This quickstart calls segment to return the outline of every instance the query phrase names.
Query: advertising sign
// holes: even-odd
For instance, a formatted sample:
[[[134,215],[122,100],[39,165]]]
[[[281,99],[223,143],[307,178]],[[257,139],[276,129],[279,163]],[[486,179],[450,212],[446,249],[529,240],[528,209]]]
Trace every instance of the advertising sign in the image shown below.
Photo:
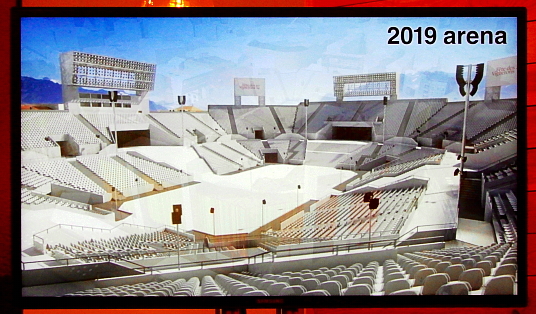
[[[503,58],[487,62],[487,69],[486,76],[487,80],[486,87],[503,86],[517,84],[517,77],[518,73],[517,68],[517,56],[513,56],[511,57]]]
[[[235,96],[265,96],[265,78],[234,78],[234,90]]]

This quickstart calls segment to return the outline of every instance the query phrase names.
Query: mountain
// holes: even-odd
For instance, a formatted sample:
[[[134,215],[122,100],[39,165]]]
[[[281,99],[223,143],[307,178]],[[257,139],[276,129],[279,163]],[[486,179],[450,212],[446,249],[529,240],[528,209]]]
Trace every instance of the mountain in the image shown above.
[[[400,75],[398,98],[402,99],[419,98],[447,98],[451,101],[463,101],[464,98],[459,94],[454,73],[449,73],[437,71],[435,72],[419,72],[404,74]],[[21,104],[57,104],[62,103],[62,85],[47,78],[37,79],[31,77],[21,76]],[[149,101],[150,111],[166,111],[173,108],[174,105],[161,101],[157,103],[153,101]],[[517,97],[517,86],[504,87],[503,98]],[[473,99],[484,99],[486,79],[484,78],[479,87],[477,93]],[[82,88],[79,91],[105,94],[107,91],[103,89],[95,91]]]
[[[151,112],[156,111],[168,111],[170,108],[167,107],[165,103],[159,102],[161,103],[155,103],[155,102],[150,100],[149,103],[149,108]]]
[[[39,79],[34,79],[36,78],[21,76],[21,104],[57,104],[62,103],[62,89],[61,84],[54,82],[47,78]]]
[[[62,96],[62,87],[60,83],[57,83],[47,78],[39,79],[31,78],[33,77],[21,76],[21,104],[58,104],[63,103]],[[162,103],[156,103],[152,101],[149,101],[150,111],[165,110],[169,109]],[[96,90],[90,90],[82,88],[81,87],[80,92],[89,92],[94,93],[105,94],[108,92],[104,89]]]

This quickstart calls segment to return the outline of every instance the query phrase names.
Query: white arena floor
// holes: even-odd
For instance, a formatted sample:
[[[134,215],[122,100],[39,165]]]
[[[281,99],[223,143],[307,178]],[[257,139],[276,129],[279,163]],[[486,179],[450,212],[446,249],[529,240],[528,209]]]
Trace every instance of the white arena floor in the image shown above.
[[[214,220],[216,235],[243,233],[247,233],[293,209],[299,204],[312,200],[318,200],[340,192],[331,189],[355,175],[350,171],[317,166],[302,166],[278,164],[269,165],[233,174],[220,176],[214,175],[206,165],[191,148],[177,147],[152,147],[121,149],[137,151],[156,161],[167,163],[188,173],[194,174],[194,180],[199,183],[173,190],[137,199],[124,203],[119,209],[133,214],[114,224],[82,214],[56,209],[31,210],[22,209],[22,251],[32,246],[32,235],[57,224],[66,224],[109,229],[120,223],[128,223],[153,227],[171,226],[172,204],[182,204],[183,212],[181,230],[195,230],[212,234],[214,230]],[[209,213],[211,207],[215,208],[215,218]],[[262,199],[266,200],[266,205],[262,205]]]
[[[134,150],[156,161],[163,162],[194,175],[195,184],[169,191],[135,199],[124,203],[119,209],[133,214],[118,222],[101,219],[81,213],[52,208],[39,210],[23,209],[21,215],[22,230],[21,241],[22,251],[29,250],[33,245],[33,234],[59,224],[64,224],[109,229],[123,223],[128,223],[151,227],[171,226],[172,204],[182,204],[183,212],[180,229],[184,231],[196,230],[202,232],[220,235],[242,233],[247,233],[293,209],[298,205],[313,200],[320,200],[333,194],[341,194],[334,187],[354,176],[354,172],[326,167],[303,165],[273,164],[229,175],[215,175],[191,148],[177,147],[139,147],[122,150]],[[453,176],[453,171],[458,163],[455,153],[446,153],[440,165],[427,165],[393,178],[384,178],[374,181],[370,185],[379,188],[411,177],[428,180],[427,189],[420,201],[418,209],[411,214],[401,234],[417,226],[450,223],[458,223],[456,208],[459,179]],[[460,225],[459,236],[466,242],[479,242],[487,243],[492,237],[488,230],[471,230],[472,227]],[[73,242],[80,241],[80,230],[73,234]],[[215,208],[214,217],[210,212],[210,208]],[[262,205],[262,200],[266,200],[266,205]],[[63,238],[67,233],[61,232]]]

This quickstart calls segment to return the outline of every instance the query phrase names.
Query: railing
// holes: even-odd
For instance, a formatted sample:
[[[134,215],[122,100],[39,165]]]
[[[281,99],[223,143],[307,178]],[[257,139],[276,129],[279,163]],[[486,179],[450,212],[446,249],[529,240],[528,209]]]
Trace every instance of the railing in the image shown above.
[[[241,170],[243,166],[239,163],[229,158],[213,149],[205,146],[203,145],[199,146],[203,148],[206,150],[222,159],[223,159],[228,162],[234,164],[240,168]]]
[[[169,269],[176,266],[180,266],[181,268],[196,267],[200,267],[202,270],[205,266],[214,265],[219,265],[227,263],[233,263],[246,260],[247,258],[247,265],[250,265],[253,259],[253,264],[257,264],[257,258],[261,258],[260,263],[265,262],[265,255],[272,255],[272,259],[270,261],[274,262],[274,257],[272,252],[267,251],[261,253],[250,256],[244,256],[234,257],[222,258],[206,261],[202,261],[184,262],[169,264],[147,267],[151,272],[159,270]]]
[[[396,245],[398,238],[388,237],[386,238],[378,238],[367,241],[338,244],[327,244],[323,245],[319,242],[313,246],[303,247],[293,247],[290,245],[283,248],[274,248],[272,252],[276,256],[280,253],[286,253],[285,256],[291,256],[305,254],[327,253],[337,255],[341,252],[350,252],[350,250],[363,249],[371,250],[375,247],[385,248],[389,246],[396,248]]]
[[[401,235],[396,231],[391,230],[378,232],[372,232],[370,235],[371,241],[356,242],[341,244],[329,244],[330,247],[339,247],[360,245],[379,242],[389,242],[386,246],[392,245],[394,248],[399,243],[408,241],[409,242],[423,239],[408,240],[406,239],[419,232],[428,231],[453,229],[457,228],[457,223],[448,223],[446,224],[434,224],[417,226],[413,228]],[[287,245],[296,245],[316,242],[317,243],[328,242],[326,241],[357,240],[367,239],[370,233],[366,232],[353,235],[346,236],[343,238],[342,236],[323,238],[307,238],[309,239],[291,238],[290,237],[284,238],[267,236],[274,239],[263,239],[264,244],[272,249],[277,250],[272,246]],[[426,238],[433,239],[445,238],[444,236],[435,236]],[[323,247],[322,245],[320,246],[315,246],[315,248]],[[401,239],[407,236],[407,238],[401,241]],[[382,237],[384,239],[377,239]]]
[[[197,145],[193,145],[190,147],[192,147],[200,159],[202,159],[209,168],[214,174],[218,174],[217,173],[216,169],[211,166],[211,165],[204,156],[202,156],[200,152],[198,147],[201,147]]]
[[[450,115],[441,121],[437,123],[425,130],[422,130],[419,134],[421,137],[430,132],[434,129],[438,127],[442,126],[448,121],[454,118],[464,112],[464,109],[462,109]],[[470,102],[468,109],[470,109],[478,104],[478,102],[474,102],[471,104]],[[447,104],[448,106],[448,101]]]
[[[21,268],[22,270],[26,270],[26,265],[28,265],[40,263],[50,263],[55,262],[63,265],[61,265],[56,266],[58,267],[82,264],[86,264],[85,262],[80,259],[87,258],[84,256],[76,257],[60,258],[52,260],[45,260],[25,262],[21,261]],[[117,257],[112,254],[101,254],[99,255],[92,255],[92,257],[98,257],[104,261],[112,261],[116,259]],[[65,265],[61,264],[65,262]]]
[[[228,145],[224,142],[221,142],[221,145],[233,151],[238,154],[247,158],[253,161],[258,163],[262,162],[261,160],[252,153],[255,157],[255,158],[252,157],[247,155]],[[235,140],[236,143],[241,146],[244,147],[244,146],[240,144]],[[247,148],[245,149],[249,151],[247,152],[252,152],[249,150]]]
[[[415,234],[419,232],[427,231],[431,231],[438,230],[437,226],[438,227],[443,227],[442,230],[453,229],[457,228],[457,224],[455,223],[447,223],[445,224],[437,224],[423,225],[417,226],[409,230],[403,234],[399,236],[398,237],[397,239],[400,243],[400,239],[407,236],[407,238],[408,238]],[[429,228],[431,227],[436,227],[434,228]],[[402,240],[405,241],[407,240]]]
[[[351,182],[347,185],[352,189],[357,187],[362,186],[375,180],[380,178],[387,177],[394,177],[410,171],[425,165],[439,164],[441,160],[443,154],[435,154],[415,160],[404,162],[392,164],[386,164],[375,168],[371,171],[364,174],[359,178]],[[409,167],[407,168],[400,168],[402,167]]]
[[[180,228],[178,228],[179,232],[179,234],[188,238],[192,240],[193,241],[195,241],[195,236],[189,233],[188,233],[184,230]],[[177,229],[177,226],[164,225],[164,226],[159,228],[159,229],[161,228],[168,229],[168,230],[176,233]]]
[[[257,154],[240,142],[236,141],[236,142],[248,151],[252,153],[256,158],[258,158],[260,163],[262,163],[262,159],[257,156],[262,155],[262,153],[260,153],[260,150],[258,154]],[[260,143],[260,140],[259,141]]]
[[[150,114],[147,114],[147,118],[148,117],[150,121],[154,121],[159,128],[163,129],[169,133],[170,133],[178,138],[183,138],[177,134],[172,130],[169,128],[162,122],[155,117]]]
[[[301,244],[317,242],[319,243],[329,241],[355,240],[363,239],[369,237],[369,233],[365,232],[361,233],[327,237],[303,238],[281,237],[266,235],[263,241],[275,242],[279,245],[294,244]],[[370,233],[371,238],[374,237],[383,237],[398,234],[390,230],[385,231],[376,231]],[[266,239],[266,237],[274,238],[272,240]]]
[[[35,242],[39,242],[35,239],[39,239],[44,251],[45,251],[45,241],[44,237],[39,236],[44,233],[48,234],[50,230],[57,228],[61,229],[63,227],[61,226],[70,227],[70,229],[77,228],[81,228],[82,230],[86,229],[90,229],[92,231],[97,230],[102,232],[106,231],[111,233],[112,229],[106,229],[94,227],[79,226],[75,225],[58,224],[58,225],[53,226],[37,233],[33,235],[33,241]]]
[[[214,121],[216,122],[216,123],[219,127],[223,133],[223,135],[224,135],[228,134],[225,129],[218,121],[218,120],[213,117],[212,116],[208,110],[207,108],[207,113],[210,118]],[[216,130],[213,131],[217,132]],[[222,136],[221,133],[220,136]]]
[[[226,263],[245,262],[244,265],[268,262],[274,262],[279,253],[288,253],[284,255],[291,256],[306,254],[324,253],[337,255],[341,252],[350,252],[351,250],[362,249],[385,248],[390,246],[395,250],[398,243],[416,241],[421,241],[424,239],[438,241],[444,240],[445,235],[408,240],[412,235],[422,231],[431,231],[441,229],[452,229],[458,226],[454,223],[446,224],[434,224],[417,226],[401,235],[394,234],[390,231],[384,232],[374,232],[375,238],[368,241],[336,244],[334,243],[325,243],[328,241],[334,241],[334,238],[299,239],[302,243],[317,243],[313,246],[303,247],[297,247],[290,245],[280,250],[272,248],[260,253],[249,256],[242,256],[218,258],[207,261],[180,262],[169,264],[153,266],[145,266],[132,260],[128,260],[129,253],[123,253],[119,252],[112,254],[83,254],[70,258],[65,258],[57,259],[53,261],[49,260],[26,262],[21,262],[21,266],[22,270],[26,270],[27,266],[32,264],[56,262],[65,265],[58,265],[58,267],[80,264],[87,265],[92,263],[84,262],[84,259],[100,260],[104,262],[112,262],[117,261],[134,265],[134,267],[129,267],[129,269],[138,271],[143,274],[149,273],[152,275],[155,271],[175,268],[185,268],[200,267],[200,269],[210,265],[221,265]],[[133,253],[133,255],[143,258],[168,257],[181,255],[180,251],[186,251],[189,249],[183,249],[178,252],[174,250],[155,251],[142,254]],[[102,271],[97,273],[97,279],[114,277],[113,271]],[[263,235],[258,237],[251,237],[247,240],[259,239],[257,240],[265,240],[270,236]],[[380,237],[389,233],[397,237],[380,238]],[[369,234],[364,233],[360,235],[362,239]],[[125,274],[118,271],[117,275]],[[93,228],[94,229],[106,230],[107,229]],[[44,230],[47,231],[57,226]],[[92,227],[82,227],[90,229]],[[401,241],[405,237],[407,238]]]
[[[78,254],[73,257],[50,260],[45,260],[26,262],[21,262],[21,269],[26,271],[27,265],[42,263],[50,263],[54,262],[62,265],[52,266],[50,267],[58,267],[78,265],[80,264],[85,265],[101,262],[112,262],[116,261],[123,262],[135,265],[135,267],[131,267],[128,269],[141,270],[144,274],[148,271],[152,272],[155,270],[168,269],[178,264],[177,263],[152,266],[145,266],[127,258],[131,255],[139,256],[142,260],[147,258],[170,257],[177,256],[177,250],[163,250],[144,253],[121,253],[121,252],[101,254]],[[251,264],[251,260],[253,259],[253,263],[257,263],[257,258],[261,258],[260,262],[264,262],[265,256],[273,253],[269,251],[265,251],[251,256],[242,256],[221,258],[217,258],[212,260],[206,261],[180,262],[180,267],[193,267],[198,266],[202,268],[208,265],[222,264],[222,263],[242,261],[247,259],[247,264]],[[188,249],[181,249],[178,255],[183,256],[191,255],[189,254],[180,253],[190,250]],[[92,262],[86,262],[83,260],[95,260]],[[229,251],[219,251],[222,252],[233,252],[233,249]],[[240,251],[240,249],[234,251]]]
[[[138,228],[147,229],[155,230],[157,231],[163,227],[157,227],[159,228],[153,227],[152,227],[140,225],[128,223],[123,223],[111,229],[112,230],[119,227],[126,225],[126,226],[130,226]]]
[[[38,197],[48,201],[51,202],[55,202],[56,204],[63,203],[63,205],[75,205],[80,209],[82,209],[86,211],[91,211],[91,207],[88,204],[72,200],[54,196],[43,194],[32,192],[31,193],[31,194]],[[69,185],[69,184],[61,182],[62,184],[60,185]]]
[[[440,153],[438,154],[433,154],[414,160],[403,162],[391,164],[387,164],[376,167],[370,172],[376,173],[385,170],[389,173],[391,173],[391,167],[401,167],[409,165],[411,166],[411,170],[423,165],[432,164],[436,164],[441,161],[444,154]],[[397,170],[392,173],[398,174],[402,171]],[[406,172],[410,170],[408,170],[404,170],[402,172]]]
[[[206,123],[200,119],[198,118],[190,112],[186,111],[187,114],[203,125],[208,128],[213,132],[217,134],[219,138],[221,135],[221,134],[215,130],[210,126]],[[217,125],[221,127],[217,122],[216,120]],[[222,129],[223,131],[223,128]]]
[[[21,262],[21,268],[23,271],[26,270],[26,265],[34,264],[39,263],[45,263],[56,262],[60,264],[65,263],[64,265],[59,265],[55,267],[69,266],[78,265],[88,265],[82,259],[87,257],[73,257],[71,258],[62,258],[53,260],[49,260],[26,262]],[[135,267],[129,268],[135,270],[139,270],[143,273],[146,273],[149,267],[133,262],[133,261],[121,258],[113,254],[93,255],[98,257],[104,262],[120,261],[131,264],[135,265]],[[99,278],[98,274],[96,278]]]
[[[123,226],[127,226],[145,229],[148,229],[154,231],[162,231],[165,229],[169,229],[175,231],[177,227],[171,227],[167,225],[162,226],[158,227],[152,227],[134,224],[128,223],[123,223],[119,225],[109,229],[100,228],[74,225],[60,224],[53,226],[37,233],[33,235],[33,240],[36,241],[36,238],[41,240],[41,244],[45,244],[45,239],[40,235],[44,233],[48,234],[52,229],[59,228],[59,229],[64,228],[70,228],[71,230],[77,228],[84,230],[90,230],[93,232],[98,231],[111,233],[114,229],[119,228]],[[188,236],[188,234],[183,230],[178,230],[183,233],[187,237],[191,239],[192,237]]]
[[[446,107],[448,103],[448,99],[444,99],[445,100],[440,107],[434,107],[434,112],[418,126],[407,136],[412,138],[421,134],[416,131],[418,130],[422,127],[444,108],[445,107]],[[444,100],[443,99],[439,99],[442,100]]]

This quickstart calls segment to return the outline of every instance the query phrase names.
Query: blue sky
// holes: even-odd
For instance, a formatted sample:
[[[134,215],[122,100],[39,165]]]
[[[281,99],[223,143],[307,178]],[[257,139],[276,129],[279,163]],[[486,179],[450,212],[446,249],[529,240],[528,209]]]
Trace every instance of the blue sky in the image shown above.
[[[477,63],[517,55],[516,21],[512,18],[23,18],[21,28],[22,75],[60,81],[59,53],[69,51],[79,51],[157,64],[157,77],[151,99],[174,107],[177,95],[188,94],[188,104],[203,108],[210,104],[233,104],[233,77],[260,77],[266,79],[266,104],[296,104],[305,98],[315,101],[334,100],[332,78],[336,75],[389,72],[411,75],[426,71],[439,71],[454,73],[457,64]],[[504,30],[507,35],[507,45],[467,44],[445,45],[442,41],[446,30],[461,31]],[[438,34],[435,44],[418,44],[415,37],[410,45],[388,45],[389,27],[434,28]],[[243,104],[254,104],[258,101],[252,97],[244,97]],[[448,99],[457,97],[453,90]]]

